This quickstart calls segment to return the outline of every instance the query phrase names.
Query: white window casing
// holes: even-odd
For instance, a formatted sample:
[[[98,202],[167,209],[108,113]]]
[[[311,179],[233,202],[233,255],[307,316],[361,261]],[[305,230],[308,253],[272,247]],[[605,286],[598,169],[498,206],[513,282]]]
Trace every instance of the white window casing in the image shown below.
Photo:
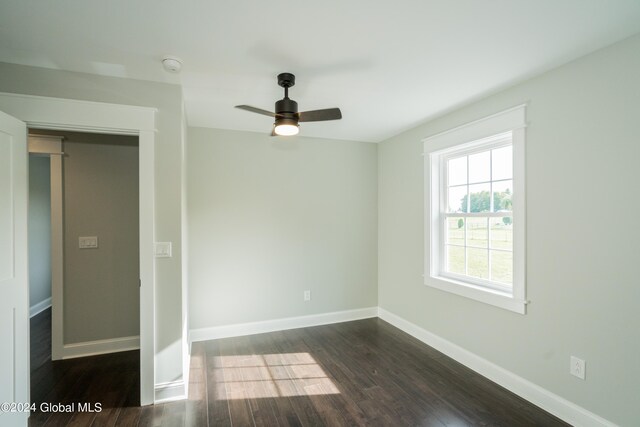
[[[525,149],[526,105],[521,105],[424,139],[425,183],[425,276],[424,283],[428,286],[523,314],[526,312],[525,266],[526,257],[525,250]],[[512,217],[513,257],[512,286],[497,282],[449,272],[445,268],[445,225],[447,217],[465,217],[466,228],[467,218],[476,217]],[[453,157],[467,156],[479,152],[487,151],[511,144],[513,167],[512,178],[513,182],[512,213],[499,212],[465,213],[447,213],[445,208],[447,185],[445,161]],[[488,241],[487,253],[489,258],[492,251]],[[471,193],[468,192],[467,205],[471,203]],[[493,204],[493,194],[490,192],[490,203]],[[465,234],[464,249],[468,248]]]

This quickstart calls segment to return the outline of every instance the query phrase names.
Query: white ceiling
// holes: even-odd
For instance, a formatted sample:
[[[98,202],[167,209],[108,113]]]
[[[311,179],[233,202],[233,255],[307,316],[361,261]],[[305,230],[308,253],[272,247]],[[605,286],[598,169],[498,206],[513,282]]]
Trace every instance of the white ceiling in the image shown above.
[[[232,108],[241,103],[272,110],[274,101],[283,96],[275,75],[284,71],[296,74],[297,84],[289,94],[305,110],[339,106],[343,111],[343,121],[301,124],[301,135],[378,142],[453,108],[640,32],[640,0],[342,0],[302,1],[265,0],[1,0],[0,5],[0,61],[44,67],[182,84],[189,125],[267,132],[271,129],[271,119]],[[185,62],[182,74],[172,75],[163,70],[159,61],[167,54],[179,56]]]

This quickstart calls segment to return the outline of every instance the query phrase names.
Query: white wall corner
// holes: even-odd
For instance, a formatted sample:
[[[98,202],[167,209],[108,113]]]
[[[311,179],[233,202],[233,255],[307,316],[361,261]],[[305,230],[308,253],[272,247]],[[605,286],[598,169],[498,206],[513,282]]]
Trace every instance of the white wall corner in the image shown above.
[[[50,297],[40,302],[35,304],[30,307],[30,318],[32,318],[43,311],[51,307],[52,303],[52,298]]]
[[[185,382],[183,379],[169,382],[159,383],[155,385],[155,397],[154,402],[156,404],[179,400],[183,400],[187,398],[187,394],[186,389]]]
[[[257,334],[292,329],[330,324],[364,319],[378,316],[378,307],[370,307],[365,308],[318,314],[261,321],[204,328],[194,329],[190,331],[189,336],[190,342],[202,341],[216,339]]]
[[[378,317],[432,347],[528,401],[572,425],[584,427],[615,427],[615,424],[549,391],[493,363],[469,351],[380,307]]]

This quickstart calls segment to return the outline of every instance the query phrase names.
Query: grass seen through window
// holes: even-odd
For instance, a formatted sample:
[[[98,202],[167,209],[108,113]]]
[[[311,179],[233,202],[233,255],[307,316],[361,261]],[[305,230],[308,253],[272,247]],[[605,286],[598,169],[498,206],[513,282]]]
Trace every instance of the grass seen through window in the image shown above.
[[[447,270],[452,273],[461,274],[484,279],[488,279],[507,284],[512,284],[512,271],[513,259],[512,255],[513,241],[513,231],[510,217],[490,217],[470,218],[450,217],[447,221]],[[489,267],[489,257],[491,258]]]

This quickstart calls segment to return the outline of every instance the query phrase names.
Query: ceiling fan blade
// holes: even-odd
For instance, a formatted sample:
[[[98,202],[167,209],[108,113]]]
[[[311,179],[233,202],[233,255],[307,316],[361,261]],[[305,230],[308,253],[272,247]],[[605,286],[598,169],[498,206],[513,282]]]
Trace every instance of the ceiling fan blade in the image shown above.
[[[275,113],[262,109],[246,105],[238,105],[234,107],[236,108],[251,112],[268,116],[273,117],[275,117]]]
[[[330,108],[328,109],[316,110],[301,112],[299,114],[299,122],[327,121],[330,120],[337,120],[342,118],[342,114],[339,108]]]
[[[272,129],[270,135],[272,137],[278,136],[275,132],[275,123],[272,127]]]

